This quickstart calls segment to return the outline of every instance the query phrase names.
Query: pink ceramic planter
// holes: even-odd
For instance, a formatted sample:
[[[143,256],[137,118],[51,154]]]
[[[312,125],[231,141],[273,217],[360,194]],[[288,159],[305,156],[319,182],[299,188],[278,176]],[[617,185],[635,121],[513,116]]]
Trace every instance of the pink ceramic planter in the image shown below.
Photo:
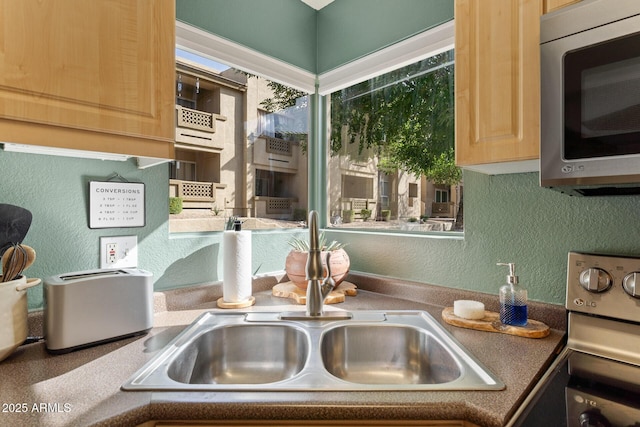
[[[288,255],[285,262],[285,270],[289,279],[297,286],[302,289],[307,289],[306,270],[306,264],[309,253],[292,250]],[[330,263],[331,275],[337,286],[341,283],[349,272],[350,262],[349,256],[344,249],[331,251]],[[326,262],[327,252],[322,250],[321,255],[324,271],[326,276]]]

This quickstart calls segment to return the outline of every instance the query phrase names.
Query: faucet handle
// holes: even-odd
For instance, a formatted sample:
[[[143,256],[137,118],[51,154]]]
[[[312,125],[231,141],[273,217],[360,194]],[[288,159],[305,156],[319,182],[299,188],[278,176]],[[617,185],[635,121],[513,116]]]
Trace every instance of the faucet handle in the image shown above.
[[[327,250],[326,261],[326,266],[327,274],[322,283],[323,293],[325,296],[332,291],[335,286],[335,282],[331,275],[331,271],[330,262],[331,252]]]
[[[330,263],[331,251],[327,251],[325,262],[326,262],[327,276],[327,277],[331,277],[331,270]]]

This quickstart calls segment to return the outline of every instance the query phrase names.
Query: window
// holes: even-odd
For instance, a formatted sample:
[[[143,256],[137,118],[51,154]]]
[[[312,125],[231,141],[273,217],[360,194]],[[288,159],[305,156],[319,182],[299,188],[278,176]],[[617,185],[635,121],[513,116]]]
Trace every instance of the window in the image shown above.
[[[307,157],[305,153],[308,130],[308,110],[306,96],[280,103],[277,95],[284,86],[275,84],[265,79],[178,50],[176,73],[176,160],[170,164],[170,196],[183,199],[183,212],[170,215],[170,232],[221,231],[230,216],[241,217],[244,229],[265,228],[291,228],[299,226],[299,221],[307,216]]]
[[[173,161],[170,166],[170,176],[174,179],[189,181],[196,181],[196,162],[192,161]]]
[[[389,202],[391,196],[390,191],[390,180],[389,176],[385,173],[382,173],[378,175],[380,180],[378,188],[379,192],[380,206],[381,210],[389,210],[390,207]]]
[[[422,231],[462,229],[461,198],[463,188],[460,170],[453,167],[453,50],[453,25],[450,21],[325,73],[318,75],[293,67],[214,35],[203,37],[201,31],[177,21],[177,46],[187,46],[210,58],[224,58],[256,74],[277,76],[279,82],[290,82],[294,91],[315,91],[331,100],[327,124],[332,138],[327,138],[328,159],[326,172],[313,169],[314,179],[327,178],[326,182],[313,182],[328,194],[326,217],[334,226],[357,228],[379,228]],[[246,191],[243,200],[264,202],[261,212],[269,218],[280,218],[306,219],[307,164],[306,97],[302,96],[296,102],[274,108],[279,103],[276,94],[291,94],[284,87],[269,83],[270,94],[266,100],[247,89],[247,110],[256,112],[254,121],[246,120],[247,151],[254,153],[255,144],[265,144],[264,159],[251,158],[251,166],[241,169],[248,177],[245,186],[235,184],[236,191]],[[447,208],[454,207],[445,213],[438,213],[438,227],[433,227],[435,209],[443,208],[434,200],[437,183],[445,183],[449,191]],[[287,168],[285,154],[290,150],[297,157],[298,175],[292,175]],[[295,130],[280,131],[276,128],[284,123]],[[402,65],[391,71],[387,67],[394,62]],[[228,164],[220,154],[220,170]],[[305,200],[294,201],[297,194],[304,194]],[[225,185],[225,178],[221,172],[220,184]],[[221,116],[226,117],[221,100]],[[317,153],[314,149],[309,155],[314,159]],[[259,218],[252,204],[253,217]],[[316,209],[325,210],[322,202]],[[283,198],[290,198],[288,207]],[[304,191],[296,190],[303,185]]]
[[[412,198],[417,198],[418,196],[418,184],[416,183],[409,183],[408,186],[409,197]]]
[[[437,203],[445,203],[449,202],[449,191],[445,189],[435,189],[435,200],[433,200]]]
[[[460,170],[454,165],[454,134],[453,49],[332,93],[331,98],[331,122],[330,157],[328,168],[330,201],[329,208],[333,226],[347,228],[379,228],[405,230],[410,222],[412,230],[428,231],[434,229],[429,222],[435,211],[443,209],[435,203],[455,202],[451,208],[447,205],[448,226],[436,229],[461,230],[463,221],[457,219],[462,184]],[[371,211],[370,217],[363,210]],[[419,229],[416,222],[423,224]]]

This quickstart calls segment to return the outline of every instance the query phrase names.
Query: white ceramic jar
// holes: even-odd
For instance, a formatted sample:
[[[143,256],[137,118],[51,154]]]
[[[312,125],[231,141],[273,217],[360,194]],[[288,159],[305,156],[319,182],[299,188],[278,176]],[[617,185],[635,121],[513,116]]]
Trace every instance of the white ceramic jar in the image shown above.
[[[27,300],[26,289],[39,284],[42,280],[38,278],[27,279],[24,275],[19,277],[20,278],[7,282],[0,283],[0,362],[6,358],[26,340],[28,332],[27,317]]]

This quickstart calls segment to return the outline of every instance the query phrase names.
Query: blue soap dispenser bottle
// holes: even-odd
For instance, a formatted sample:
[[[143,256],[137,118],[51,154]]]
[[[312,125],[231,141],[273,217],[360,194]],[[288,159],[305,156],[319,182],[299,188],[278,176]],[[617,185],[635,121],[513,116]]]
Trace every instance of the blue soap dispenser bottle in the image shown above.
[[[518,284],[518,276],[515,275],[515,263],[497,263],[497,265],[508,266],[509,270],[507,277],[507,283],[501,287],[499,291],[500,307],[500,322],[506,325],[519,326],[526,326],[528,318],[527,307],[527,290]]]

